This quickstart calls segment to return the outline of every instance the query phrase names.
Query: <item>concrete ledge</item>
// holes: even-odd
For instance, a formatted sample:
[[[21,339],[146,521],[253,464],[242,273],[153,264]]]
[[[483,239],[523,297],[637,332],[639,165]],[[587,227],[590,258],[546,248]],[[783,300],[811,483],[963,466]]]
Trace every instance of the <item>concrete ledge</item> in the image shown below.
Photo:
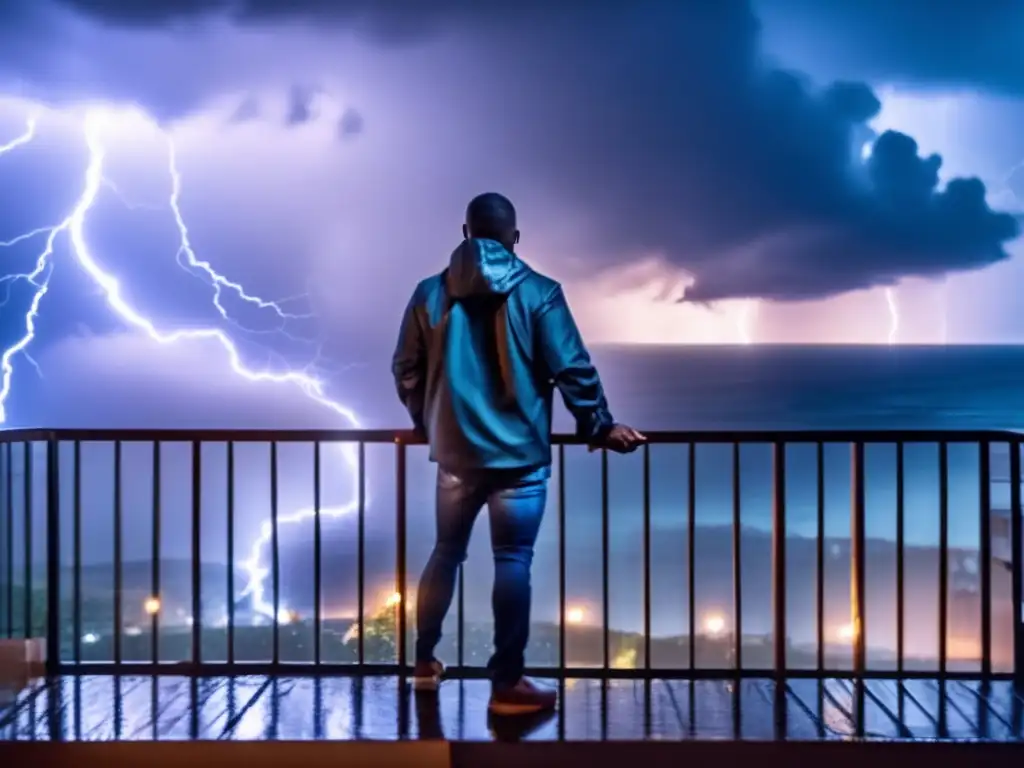
[[[336,768],[340,765],[393,767],[421,766],[425,768],[539,768],[584,765],[642,764],[645,768],[741,765],[764,765],[766,760],[792,768],[861,768],[865,765],[905,768],[909,760],[930,768],[1000,768],[1022,762],[1024,745],[983,743],[775,742],[697,741],[659,742],[545,742],[510,743],[423,741],[391,742],[251,742],[201,741],[197,742],[0,743],[0,763],[13,766],[85,768],[108,768],[112,766],[215,768],[236,765],[252,768],[295,766],[306,768]]]
[[[344,766],[375,768],[408,768],[415,766],[426,768],[450,768],[451,750],[447,742],[374,742],[370,741],[302,742],[255,742],[196,741],[192,742],[100,742],[86,743],[0,742],[0,764],[7,766],[31,766],[35,768],[113,768],[123,766],[146,768],[283,768],[290,766],[305,768],[338,768]]]
[[[776,765],[791,768],[877,768],[887,767],[906,768],[909,760],[927,768],[997,768],[1021,762],[1024,757],[1024,744],[951,743],[809,742],[701,741],[661,742],[543,742],[514,744],[457,742],[451,745],[453,768],[522,768],[551,768],[575,765],[641,765],[645,768],[673,768],[701,766],[720,768],[731,765],[754,766]]]

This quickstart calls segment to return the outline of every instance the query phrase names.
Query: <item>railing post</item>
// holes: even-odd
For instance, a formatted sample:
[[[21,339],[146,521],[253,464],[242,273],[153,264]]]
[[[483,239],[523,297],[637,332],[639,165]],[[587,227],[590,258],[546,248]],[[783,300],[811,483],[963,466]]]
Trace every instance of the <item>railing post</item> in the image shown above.
[[[11,638],[13,633],[13,516],[12,493],[11,444],[7,442],[0,442],[0,477],[3,481],[0,485],[0,509],[3,513],[2,529],[4,533],[3,540],[3,555],[0,559],[3,574],[0,579],[4,584],[2,630],[0,637]]]
[[[786,593],[786,550],[785,443],[775,442],[773,446],[773,466],[772,547],[772,592],[774,647],[774,675],[780,679],[785,677],[787,662]]]
[[[407,599],[406,578],[407,490],[406,486],[407,480],[407,446],[400,436],[396,441],[396,587],[399,599],[396,609],[397,616],[396,627],[397,661],[400,677],[404,679],[407,673],[406,625]]]
[[[60,611],[60,507],[59,460],[58,441],[51,438],[46,443],[47,493],[47,505],[46,509],[47,525],[47,600],[46,671],[47,675],[54,676],[59,673],[60,661],[60,634],[61,630]]]
[[[853,668],[855,676],[860,677],[864,675],[866,663],[865,609],[865,506],[864,443],[858,441],[853,444],[851,451],[851,610],[853,653]]]
[[[193,440],[191,448],[191,552],[192,587],[191,604],[192,621],[191,632],[191,664],[194,673],[202,662],[202,592],[201,533],[202,499],[202,481],[201,444],[200,440]],[[274,633],[275,643],[277,636],[277,618],[275,613]]]
[[[1017,438],[1010,441],[1010,474],[1011,518],[1010,525],[1011,547],[1011,586],[1014,653],[1014,684],[1018,691],[1024,690],[1024,627],[1022,623],[1021,603],[1022,599],[1022,554],[1021,503],[1021,462],[1020,457],[1021,443]]]
[[[981,644],[981,675],[985,680],[992,675],[992,640],[991,561],[992,556],[991,537],[991,448],[989,442],[982,442],[979,447],[979,482],[980,536],[979,569],[981,612],[981,626],[980,630]]]

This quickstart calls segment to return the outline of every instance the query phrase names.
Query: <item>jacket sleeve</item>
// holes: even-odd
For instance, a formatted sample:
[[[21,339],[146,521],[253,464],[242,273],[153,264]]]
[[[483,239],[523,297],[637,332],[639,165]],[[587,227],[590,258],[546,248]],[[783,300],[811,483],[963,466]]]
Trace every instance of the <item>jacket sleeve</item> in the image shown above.
[[[575,417],[578,437],[588,440],[600,438],[612,428],[614,421],[609,409],[598,373],[588,354],[561,287],[556,285],[547,295],[540,307],[537,322],[538,341],[542,358],[569,411]]]
[[[417,311],[419,292],[417,288],[405,309],[392,362],[392,370],[399,399],[410,415],[415,430],[425,433],[424,418],[424,406],[427,369],[427,358],[426,339]]]

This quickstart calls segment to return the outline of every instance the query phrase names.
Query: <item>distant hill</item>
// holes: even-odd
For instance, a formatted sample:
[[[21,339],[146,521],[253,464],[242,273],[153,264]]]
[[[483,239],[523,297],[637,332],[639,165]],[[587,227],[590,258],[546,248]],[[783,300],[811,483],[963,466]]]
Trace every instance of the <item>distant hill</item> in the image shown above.
[[[688,593],[685,530],[652,531],[653,591],[650,599],[654,634],[671,635],[686,631]],[[710,611],[731,616],[733,596],[732,531],[728,526],[698,526],[696,544],[696,612],[699,619]],[[905,597],[908,647],[919,641],[931,648],[937,623],[938,553],[934,547],[905,547]],[[745,632],[769,632],[771,627],[771,535],[759,529],[743,528],[741,542]],[[786,540],[788,621],[794,643],[812,640],[815,632],[816,541],[792,536]],[[641,536],[616,540],[610,558],[611,625],[622,630],[637,631],[642,627],[643,581]],[[895,638],[896,547],[892,541],[869,539],[865,551],[869,635]],[[326,615],[351,615],[356,607],[357,557],[355,537],[324,536],[322,590]],[[567,541],[568,602],[588,607],[595,619],[600,613],[602,574],[599,530]],[[976,552],[950,549],[950,631],[973,636],[977,631],[979,605]],[[850,620],[850,541],[832,537],[825,541],[825,623],[830,632]],[[312,614],[313,568],[308,544],[281,548],[281,604],[298,610],[304,617]],[[192,609],[192,569],[188,559],[168,559],[160,564],[164,624],[185,622]],[[534,612],[536,621],[558,621],[558,552],[557,541],[542,540],[534,564]],[[467,616],[489,615],[492,574],[487,537],[481,534],[473,543],[464,586]],[[395,542],[380,537],[366,540],[366,603],[370,610],[394,589]],[[112,622],[114,573],[109,563],[82,567],[82,596],[90,607],[82,612],[97,622]],[[152,591],[149,562],[125,562],[122,567],[122,606],[125,623],[144,622],[143,604]],[[201,573],[205,625],[221,620],[227,607],[227,565],[204,562]],[[433,542],[424,536],[408,541],[408,589],[413,590]],[[1009,606],[1009,577],[998,567],[993,567],[993,606],[997,631]],[[236,619],[241,623],[250,607],[247,600],[237,601],[246,583],[246,573],[235,568]],[[63,598],[71,598],[72,570],[62,569]],[[40,566],[37,584],[41,584],[45,570]]]

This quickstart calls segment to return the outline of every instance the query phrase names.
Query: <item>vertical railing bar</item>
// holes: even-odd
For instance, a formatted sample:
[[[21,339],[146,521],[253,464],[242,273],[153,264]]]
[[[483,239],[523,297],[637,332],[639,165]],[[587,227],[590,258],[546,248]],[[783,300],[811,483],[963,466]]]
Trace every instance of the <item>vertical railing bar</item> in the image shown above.
[[[1021,521],[1021,463],[1020,458],[1021,442],[1015,438],[1010,442],[1011,508],[1010,532],[1011,538],[1011,591],[1014,650],[1014,682],[1018,691],[1024,690],[1024,626],[1022,626],[1022,574],[1024,570]]]
[[[5,454],[5,471],[7,478],[5,489],[6,527],[7,532],[6,549],[6,573],[7,593],[6,618],[7,628],[6,633],[8,638],[14,638],[14,610],[13,606],[14,588],[14,516],[13,489],[14,485],[13,466],[13,444],[7,442]]]
[[[979,499],[980,517],[979,534],[980,538],[979,569],[981,609],[981,674],[984,679],[990,677],[992,672],[991,577],[991,445],[985,440],[979,447]]]
[[[366,468],[365,443],[359,440],[357,449],[358,457],[357,481],[358,485],[357,535],[357,622],[358,633],[357,642],[357,663],[361,668],[365,663],[365,530],[366,490],[365,484]]]
[[[465,663],[464,644],[465,646],[465,561],[459,563],[457,579],[457,628],[456,632],[457,652],[456,661],[459,668],[463,668]]]
[[[322,647],[322,536],[321,511],[321,445],[319,441],[315,441],[313,447],[313,459],[314,535],[314,560],[313,564],[314,582],[314,665],[321,665]]]
[[[123,661],[122,646],[123,636],[123,529],[122,518],[123,514],[122,475],[122,456],[123,448],[121,440],[115,440],[113,448],[114,452],[113,483],[113,553],[114,593],[113,620],[114,628],[113,647],[114,665],[119,666]]]
[[[202,464],[201,443],[195,439],[191,445],[191,562],[192,578],[191,611],[192,615],[191,638],[191,661],[195,668],[202,664],[202,650],[201,646],[202,626],[201,529],[202,489]]]
[[[72,617],[73,647],[73,659],[76,664],[81,663],[82,608],[81,604],[82,558],[82,514],[81,491],[81,441],[75,440],[73,446],[72,486],[73,504],[73,566],[73,596]]]
[[[602,551],[602,650],[603,668],[606,676],[610,667],[610,518],[609,491],[608,449],[601,449],[601,529]]]
[[[559,563],[559,574],[558,578],[559,590],[559,662],[563,672],[567,665],[566,632],[566,558],[566,480],[567,474],[564,445],[559,443],[558,448],[559,474],[558,499]]]
[[[59,442],[52,438],[47,441],[47,497],[46,501],[47,521],[47,569],[46,666],[48,675],[57,675],[61,660],[61,638],[63,627],[60,614],[61,598],[60,495],[59,468]],[[57,703],[52,688],[48,693],[48,700],[52,707]],[[56,727],[58,718],[54,706],[51,728]]]
[[[651,617],[652,595],[651,560],[651,500],[650,485],[651,479],[650,456],[650,444],[643,444],[643,477],[642,481],[643,531],[643,603],[644,669],[649,673],[652,665],[651,656]]]
[[[10,533],[6,528],[7,513],[6,500],[6,489],[10,482],[10,477],[6,473],[4,459],[8,443],[0,439],[0,519],[0,545],[6,553],[6,542],[10,537]],[[6,603],[0,600],[0,637],[5,637],[7,630],[3,621],[6,616]],[[0,586],[6,586],[5,582],[0,579]],[[5,600],[7,596],[5,589],[2,596]],[[0,567],[3,567],[4,560],[0,560]]]
[[[270,513],[272,572],[272,610],[273,614],[272,629],[273,633],[272,642],[272,665],[277,666],[280,662],[280,576],[278,514],[278,447],[276,441],[271,441],[269,448],[270,474]]]
[[[939,577],[938,613],[939,633],[939,674],[942,678],[946,675],[948,662],[948,608],[949,548],[948,449],[948,442],[942,441],[939,446]]]
[[[695,649],[697,637],[696,626],[696,575],[695,558],[696,548],[695,544],[696,530],[696,442],[690,441],[688,455],[688,472],[687,505],[688,509],[687,560],[688,620],[689,632],[688,664],[691,671],[696,668],[696,653]]]
[[[235,661],[235,543],[235,448],[233,440],[226,443],[226,520],[227,590],[227,660],[229,665],[233,665]]]
[[[162,446],[160,441],[154,441],[152,452],[152,499],[153,525],[151,547],[152,568],[151,577],[151,597],[157,601],[155,608],[151,613],[151,650],[152,664],[160,664],[159,634],[160,628],[160,614],[163,608],[161,584],[162,495]]]
[[[896,618],[897,670],[900,675],[904,672],[905,662],[905,479],[904,474],[905,444],[901,441],[896,444]]]
[[[776,441],[773,445],[772,565],[772,585],[774,652],[774,673],[777,680],[785,677],[787,660],[786,593],[786,509],[785,488],[786,464],[785,445]],[[785,687],[777,681],[776,689]]]
[[[461,669],[464,665],[465,620],[464,622],[465,612],[464,573],[464,563],[460,563],[458,569],[457,592],[457,666]]]
[[[735,667],[738,673],[742,672],[743,666],[742,565],[742,512],[740,443],[732,443],[732,577],[734,618],[733,622]]]
[[[816,639],[817,643],[816,668],[818,672],[822,673],[825,667],[825,573],[824,543],[825,531],[825,470],[824,443],[818,441],[816,448],[816,544],[815,552],[816,562],[816,586],[815,590],[816,610]]]
[[[31,449],[31,443],[27,441],[23,443],[24,449],[23,461],[24,465],[23,492],[25,527],[25,541],[24,552],[25,556],[24,573],[25,592],[23,609],[24,615],[24,636],[26,640],[31,637],[33,613],[32,604],[32,526],[33,499],[32,495],[33,465]]]
[[[855,677],[862,678],[866,667],[866,642],[865,545],[865,444],[859,440],[853,443],[851,454],[852,465],[851,492],[852,496],[851,523],[851,602],[853,642],[853,668]]]
[[[397,615],[396,625],[399,675],[403,680],[407,673],[406,623],[407,599],[406,571],[407,499],[407,445],[399,439],[396,443],[396,577],[399,602],[396,607]]]

